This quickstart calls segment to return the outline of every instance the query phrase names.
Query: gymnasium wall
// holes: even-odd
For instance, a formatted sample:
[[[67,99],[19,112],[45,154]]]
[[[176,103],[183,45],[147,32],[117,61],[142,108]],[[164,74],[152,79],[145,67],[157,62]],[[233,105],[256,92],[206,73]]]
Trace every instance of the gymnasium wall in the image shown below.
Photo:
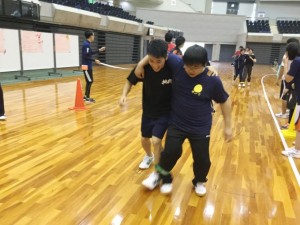
[[[137,9],[137,16],[146,20],[152,19],[156,24],[163,24],[168,27],[176,27],[181,30],[184,34],[185,38],[189,41],[193,42],[216,43],[225,43],[236,44],[237,40],[237,35],[243,31],[242,29],[246,19],[244,16],[228,15],[217,15],[209,14],[191,13],[181,12],[159,11],[148,9]]]
[[[258,4],[257,9],[258,12],[263,12],[265,13],[265,17],[267,17],[271,19],[275,19],[279,17],[300,18],[300,2],[299,0],[296,2],[285,1],[277,2],[264,2],[262,1]]]

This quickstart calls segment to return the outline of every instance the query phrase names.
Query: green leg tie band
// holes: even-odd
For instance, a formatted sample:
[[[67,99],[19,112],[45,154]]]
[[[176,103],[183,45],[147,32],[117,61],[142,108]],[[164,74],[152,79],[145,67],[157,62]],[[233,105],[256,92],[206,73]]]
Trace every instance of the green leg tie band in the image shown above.
[[[155,166],[156,171],[160,174],[164,176],[166,176],[170,174],[170,172],[165,170],[157,164]]]

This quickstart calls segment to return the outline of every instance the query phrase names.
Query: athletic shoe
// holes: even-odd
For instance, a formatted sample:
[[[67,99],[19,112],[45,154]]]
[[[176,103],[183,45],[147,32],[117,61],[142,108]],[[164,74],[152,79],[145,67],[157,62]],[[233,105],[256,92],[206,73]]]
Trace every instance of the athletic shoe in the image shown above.
[[[88,101],[92,103],[95,103],[96,102],[95,99],[91,98],[88,98],[87,102]]]
[[[6,120],[8,118],[4,115],[2,115],[1,117],[0,115],[0,120]]]
[[[279,128],[284,129],[288,129],[289,127],[289,123],[288,123],[284,125],[280,125],[282,126]]]
[[[286,156],[296,158],[300,158],[300,151],[295,149],[296,148],[292,147],[286,150],[282,151],[282,154]]]
[[[289,117],[289,113],[281,114],[283,113],[278,113],[274,115],[279,118],[286,119]]]
[[[242,87],[245,87],[245,83],[242,83]]]
[[[89,97],[88,99],[85,95],[83,99],[84,101],[88,101]]]
[[[155,159],[153,158],[155,157],[146,155],[143,159],[144,160],[140,163],[139,168],[142,169],[148,169],[153,161]]]
[[[170,194],[172,191],[172,183],[164,183],[160,188],[160,193],[163,194]]]
[[[238,87],[242,87],[242,83],[239,83]]]
[[[160,179],[160,177],[158,173],[156,172],[152,172],[146,179],[142,181],[142,185],[150,190],[152,190],[159,185]]]
[[[203,182],[198,182],[195,187],[195,191],[197,195],[202,197],[203,196],[206,194],[206,190],[205,183]]]

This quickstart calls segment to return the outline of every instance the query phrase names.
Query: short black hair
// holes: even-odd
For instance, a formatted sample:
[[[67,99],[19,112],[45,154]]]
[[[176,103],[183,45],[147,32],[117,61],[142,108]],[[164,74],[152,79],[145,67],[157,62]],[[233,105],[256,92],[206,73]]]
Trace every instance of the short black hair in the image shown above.
[[[167,57],[168,43],[163,40],[159,39],[153,39],[148,45],[147,50],[147,54],[152,56],[156,58],[160,58],[161,57],[165,58]]]
[[[286,51],[288,55],[289,60],[293,60],[298,56],[300,56],[300,47],[299,43],[295,42],[290,42],[286,47]]]
[[[185,43],[185,38],[182,36],[180,36],[176,38],[175,43],[176,47],[178,47]]]
[[[167,42],[171,42],[173,38],[173,34],[169,31],[165,34],[165,41]]]
[[[295,38],[290,38],[287,40],[287,44],[291,43],[292,42],[300,43],[299,42],[299,40]]]
[[[191,65],[200,64],[203,66],[205,66],[207,64],[208,60],[207,53],[206,49],[196,44],[195,45],[188,47],[183,56],[183,60],[186,65]]]
[[[85,36],[87,40],[90,36],[94,35],[94,32],[91,30],[87,30],[86,32],[85,30]]]

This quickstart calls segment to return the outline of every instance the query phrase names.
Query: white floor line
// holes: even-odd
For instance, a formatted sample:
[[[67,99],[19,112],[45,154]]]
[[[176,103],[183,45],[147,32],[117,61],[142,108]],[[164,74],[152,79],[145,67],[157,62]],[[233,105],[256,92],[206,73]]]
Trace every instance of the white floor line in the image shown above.
[[[282,142],[284,147],[284,149],[288,149],[289,147],[286,142],[284,137],[281,131],[280,127],[273,111],[271,105],[267,96],[267,95],[264,84],[264,78],[270,76],[276,76],[276,74],[265,74],[261,79],[262,88],[264,93],[265,98],[270,111],[276,127]],[[295,164],[295,162],[293,158],[292,157],[288,157],[288,159],[293,171],[299,186],[300,186],[300,175],[298,170]],[[281,152],[280,153],[281,155]]]

